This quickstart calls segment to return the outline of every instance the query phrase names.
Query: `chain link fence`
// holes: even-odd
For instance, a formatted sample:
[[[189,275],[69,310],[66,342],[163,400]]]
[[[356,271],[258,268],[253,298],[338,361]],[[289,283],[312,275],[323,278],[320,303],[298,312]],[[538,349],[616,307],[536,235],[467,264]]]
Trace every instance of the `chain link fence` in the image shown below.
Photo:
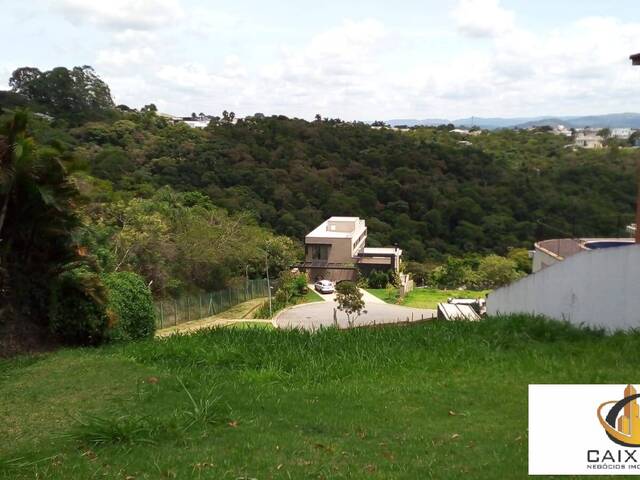
[[[220,313],[238,304],[255,298],[268,296],[267,279],[248,280],[243,286],[233,287],[218,291],[199,295],[185,296],[174,299],[164,299],[155,302],[157,328],[162,328],[190,321],[209,317]]]

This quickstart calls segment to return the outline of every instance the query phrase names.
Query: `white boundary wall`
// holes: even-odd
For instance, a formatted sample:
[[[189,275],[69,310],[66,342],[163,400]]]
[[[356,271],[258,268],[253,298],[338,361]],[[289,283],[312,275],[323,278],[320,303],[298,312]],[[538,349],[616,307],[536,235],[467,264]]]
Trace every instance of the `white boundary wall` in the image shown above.
[[[640,244],[621,247],[591,250],[579,253],[506,286],[491,292],[487,299],[487,311],[489,315],[517,313],[530,313],[544,315],[551,318],[592,326],[605,327],[610,330],[640,328]]]

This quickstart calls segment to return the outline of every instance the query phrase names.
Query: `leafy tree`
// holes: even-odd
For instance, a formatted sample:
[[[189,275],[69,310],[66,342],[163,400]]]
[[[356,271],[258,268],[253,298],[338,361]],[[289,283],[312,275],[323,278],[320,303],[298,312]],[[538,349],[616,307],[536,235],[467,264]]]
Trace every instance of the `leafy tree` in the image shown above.
[[[513,248],[508,250],[507,258],[515,262],[517,270],[527,273],[531,273],[532,269],[532,260],[529,255],[529,250],[522,248]]]
[[[29,95],[29,85],[42,76],[42,72],[38,68],[30,67],[23,67],[15,70],[9,80],[9,85],[14,92]]]
[[[35,68],[27,67],[21,68],[14,71],[9,81],[13,91],[24,95],[31,100],[46,107],[51,115],[78,119],[82,120],[103,115],[105,110],[110,110],[115,108],[109,88],[106,83],[101,80],[90,66],[69,68],[57,67],[49,71],[42,72]]]
[[[516,270],[516,261],[496,255],[489,255],[481,260],[478,267],[478,275],[480,279],[481,286],[484,288],[497,288],[503,286],[516,280],[523,275]]]
[[[467,280],[468,280],[471,269],[467,262],[463,259],[456,258],[448,256],[444,264],[436,268],[431,272],[430,279],[430,283],[439,288],[449,289],[450,288],[457,288],[464,285]]]
[[[346,281],[336,284],[336,296],[337,308],[346,314],[348,325],[352,327],[355,321],[363,312],[366,313],[364,309],[365,305],[362,293],[354,282]]]

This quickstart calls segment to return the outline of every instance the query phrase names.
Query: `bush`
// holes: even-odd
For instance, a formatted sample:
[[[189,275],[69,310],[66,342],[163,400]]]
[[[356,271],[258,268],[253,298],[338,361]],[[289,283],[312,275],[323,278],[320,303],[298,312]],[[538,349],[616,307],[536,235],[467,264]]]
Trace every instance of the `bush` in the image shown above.
[[[447,257],[445,263],[432,271],[430,277],[430,284],[438,288],[444,289],[457,288],[465,284],[472,270],[465,260],[452,257]]]
[[[115,323],[108,333],[111,340],[134,340],[152,337],[155,331],[155,311],[150,290],[141,276],[131,272],[114,272],[104,276],[104,282],[107,288],[108,300],[108,308],[115,316]]]
[[[288,306],[298,303],[300,298],[304,296],[308,291],[308,277],[306,273],[296,273],[289,271],[282,271],[279,276],[278,281],[278,287],[272,299],[272,306],[271,311],[274,313]],[[265,301],[255,312],[254,318],[270,318],[269,302]]]
[[[380,289],[386,288],[389,282],[389,278],[387,273],[383,272],[378,272],[377,270],[373,270],[370,274],[368,278],[368,282],[369,288]]]
[[[110,322],[106,310],[106,291],[98,275],[85,268],[77,268],[63,272],[58,278],[51,289],[50,308],[50,329],[60,336],[66,343],[84,345],[97,345],[105,340]]]
[[[517,271],[516,266],[516,262],[507,258],[496,255],[488,255],[481,260],[478,269],[478,283],[477,287],[491,289],[500,287],[520,278],[523,274]]]
[[[532,260],[529,256],[528,250],[523,248],[514,248],[509,250],[507,257],[515,262],[518,270],[527,273],[532,273]]]

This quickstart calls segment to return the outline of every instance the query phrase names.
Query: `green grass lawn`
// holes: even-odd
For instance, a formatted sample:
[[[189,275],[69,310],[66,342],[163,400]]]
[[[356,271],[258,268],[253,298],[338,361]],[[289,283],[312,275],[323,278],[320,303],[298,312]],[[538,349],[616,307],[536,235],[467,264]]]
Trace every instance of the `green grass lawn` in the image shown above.
[[[324,300],[316,291],[312,289],[308,289],[307,293],[304,295],[298,303],[302,304],[303,303],[308,303],[320,301],[324,301]]]
[[[409,307],[433,309],[437,308],[437,303],[446,302],[448,298],[452,297],[459,298],[484,298],[489,290],[478,291],[466,290],[441,290],[435,289],[417,288],[408,293],[399,304]],[[397,303],[397,290],[391,293],[385,289],[367,289],[367,291],[388,303]]]
[[[341,331],[330,329],[314,333],[275,330],[222,328],[158,340],[97,348],[67,349],[50,354],[0,361],[0,479],[179,479],[418,478],[448,478],[498,479],[525,478],[527,470],[527,384],[532,383],[626,383],[637,374],[635,363],[628,360],[636,355],[640,333],[608,336],[526,316],[508,319],[490,318],[480,322],[433,322],[417,325]]]

